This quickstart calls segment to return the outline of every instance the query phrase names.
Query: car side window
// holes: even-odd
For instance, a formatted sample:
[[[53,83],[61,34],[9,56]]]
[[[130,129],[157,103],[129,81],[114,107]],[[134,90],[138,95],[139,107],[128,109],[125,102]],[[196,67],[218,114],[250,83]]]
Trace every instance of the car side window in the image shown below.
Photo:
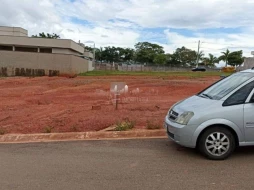
[[[254,103],[254,94],[253,94],[250,100],[250,103]]]
[[[237,105],[245,103],[246,100],[252,90],[253,90],[254,86],[254,81],[251,82],[241,88],[233,94],[226,100],[225,101],[223,104],[223,106],[228,106]]]

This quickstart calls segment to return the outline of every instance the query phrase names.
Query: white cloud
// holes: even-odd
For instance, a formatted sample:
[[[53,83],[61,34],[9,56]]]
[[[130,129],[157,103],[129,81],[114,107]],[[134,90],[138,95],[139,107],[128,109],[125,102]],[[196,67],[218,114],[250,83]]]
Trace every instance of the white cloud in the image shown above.
[[[104,0],[99,1],[97,0],[76,0],[72,2],[68,0],[57,1],[59,2],[55,3],[56,5],[56,10],[63,16],[67,16],[65,15],[76,17],[80,19],[87,20],[91,20],[95,22],[105,22],[109,20],[109,19],[113,19],[116,18],[116,14],[120,11],[124,10],[128,5],[127,1],[112,0],[108,1]]]
[[[194,29],[198,28],[221,27],[228,27],[251,26],[254,22],[252,18],[252,11],[254,7],[254,1],[252,0],[245,2],[237,0],[223,0],[225,1],[217,0],[161,0],[157,1],[153,0],[131,0],[131,2],[127,8],[123,11],[119,11],[118,16],[132,21],[137,23],[144,27],[156,27],[163,26],[161,27],[185,28],[189,28]]]
[[[11,26],[20,26],[29,30],[29,35],[36,34],[40,32],[57,33],[63,38],[72,39],[77,42],[80,40],[81,42],[88,41],[95,41],[97,46],[109,46],[111,45],[127,47],[132,47],[137,41],[139,37],[139,33],[133,30],[135,24],[128,22],[110,22],[108,21],[115,12],[108,11],[110,5],[105,2],[104,3],[92,1],[77,1],[73,3],[67,0],[56,0],[52,1],[48,0],[36,0],[38,1],[30,0],[22,1],[6,0],[2,0],[0,8],[1,15],[0,18],[0,25]],[[87,26],[71,22],[69,18],[71,16],[88,20],[95,23],[94,26]],[[117,1],[113,1],[117,6]]]
[[[62,38],[67,38],[82,42],[89,41],[95,41],[97,46],[111,46],[132,47],[140,39],[158,43],[164,47],[166,52],[172,52],[175,48],[183,46],[196,50],[198,40],[201,40],[201,50],[217,55],[228,48],[232,50],[244,49],[244,56],[250,56],[250,51],[254,50],[253,46],[254,42],[252,35],[254,31],[254,20],[252,14],[254,7],[254,0],[243,1],[235,0],[130,0],[76,0],[72,2],[68,0],[1,0],[0,13],[0,25],[16,26],[20,26],[29,30],[30,35],[42,32],[56,33],[60,34]],[[198,33],[197,30],[203,28],[218,28],[221,27],[243,27],[242,34],[224,34]],[[156,27],[190,29],[194,32],[192,37],[185,36],[169,30],[160,33],[156,32],[147,32],[143,28]],[[89,21],[88,25],[73,22],[71,18]],[[163,42],[164,37],[168,40]]]
[[[79,25],[71,24],[66,24],[68,23],[64,24],[64,28],[71,28],[71,30],[63,30],[60,34],[65,38],[72,39],[77,42],[79,40],[84,43],[84,42],[89,41],[93,41],[95,42],[97,47],[102,46],[114,46],[129,47],[133,47],[133,43],[134,44],[138,41],[139,35],[139,34],[131,30],[115,29],[109,29],[98,26],[99,27],[90,28]]]
[[[0,17],[0,25],[9,26],[20,26],[26,29],[27,29],[33,34],[35,31],[38,32],[46,31],[51,32],[56,29],[53,28],[59,28],[60,22],[61,24],[61,19],[58,15],[54,13],[54,4],[49,0],[41,0],[37,1],[31,0],[20,1],[10,0],[3,0],[1,1],[0,12],[1,12]]]
[[[198,46],[198,42],[200,39],[201,43],[200,46],[200,50],[205,52],[206,54],[211,53],[217,56],[218,56],[222,53],[221,52],[226,50],[227,49],[231,50],[229,51],[243,50],[244,57],[245,56],[250,56],[250,52],[254,50],[253,49],[254,40],[252,36],[252,33],[244,33],[240,35],[232,34],[225,34],[209,35],[196,33],[194,37],[187,37],[179,34],[175,32],[171,32],[170,30],[165,30],[164,32],[168,38],[169,43],[168,44],[173,47],[175,47],[171,49],[174,49],[178,47],[184,46],[191,49],[197,50]]]

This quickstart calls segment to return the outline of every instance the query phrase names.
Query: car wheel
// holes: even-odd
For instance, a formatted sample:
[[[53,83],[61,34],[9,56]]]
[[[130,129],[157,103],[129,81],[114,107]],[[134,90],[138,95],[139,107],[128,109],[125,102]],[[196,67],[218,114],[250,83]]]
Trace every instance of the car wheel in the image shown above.
[[[198,143],[199,149],[203,155],[210,159],[215,160],[223,160],[229,157],[231,153],[235,150],[235,139],[232,133],[227,129],[220,127],[214,127],[206,130],[202,135]]]

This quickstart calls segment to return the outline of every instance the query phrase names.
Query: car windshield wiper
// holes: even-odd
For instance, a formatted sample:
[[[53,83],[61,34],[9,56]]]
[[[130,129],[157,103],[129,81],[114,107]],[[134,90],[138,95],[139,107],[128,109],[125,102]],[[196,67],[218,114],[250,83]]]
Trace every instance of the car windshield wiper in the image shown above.
[[[213,97],[207,94],[203,94],[203,93],[200,95],[210,98],[208,99],[213,99]]]

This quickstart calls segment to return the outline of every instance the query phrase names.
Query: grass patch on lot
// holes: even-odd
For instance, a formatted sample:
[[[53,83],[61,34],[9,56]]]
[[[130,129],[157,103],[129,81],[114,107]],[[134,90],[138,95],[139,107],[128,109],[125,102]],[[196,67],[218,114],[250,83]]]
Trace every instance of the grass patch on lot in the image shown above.
[[[124,71],[88,71],[90,72],[82,73],[78,76],[177,76],[196,77],[215,76],[223,76],[221,75],[227,76],[231,74],[232,73],[225,73],[217,71],[209,72],[194,72],[190,71],[186,72],[172,72],[174,71],[168,72],[142,72]]]
[[[48,126],[44,128],[44,133],[51,133],[54,128],[55,127],[49,126]]]
[[[124,121],[118,122],[117,121],[116,126],[114,130],[117,131],[125,131],[133,129],[135,125],[135,122],[134,121],[130,121],[127,117],[127,119],[122,120]]]
[[[0,135],[3,135],[7,133],[7,131],[5,129],[1,128],[0,129]]]

